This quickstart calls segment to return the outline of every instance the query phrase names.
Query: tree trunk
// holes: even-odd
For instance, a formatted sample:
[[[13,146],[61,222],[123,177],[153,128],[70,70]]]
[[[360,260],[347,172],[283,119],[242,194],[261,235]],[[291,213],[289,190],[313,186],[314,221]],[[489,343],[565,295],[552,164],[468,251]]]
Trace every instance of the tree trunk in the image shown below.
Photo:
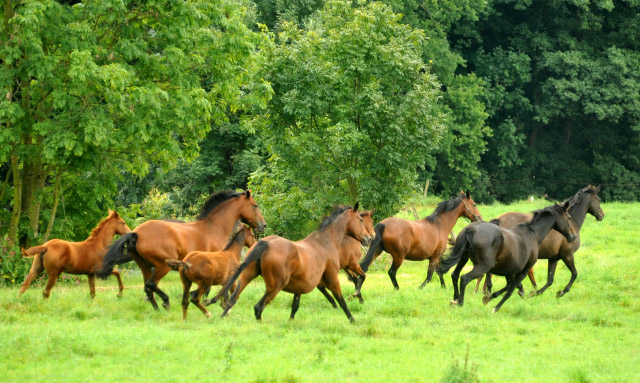
[[[53,196],[53,204],[49,221],[45,232],[42,241],[43,243],[48,241],[50,235],[52,230],[56,214],[59,201],[59,195],[60,187],[62,172],[58,170],[55,181],[54,185]]]
[[[15,244],[17,243],[17,235],[21,212],[22,182],[20,173],[18,156],[15,150],[15,144],[11,151],[11,169],[12,173],[14,190],[13,209],[9,226],[8,235],[8,239],[10,243]]]
[[[35,162],[31,196],[31,200],[29,204],[28,215],[30,228],[33,233],[33,238],[37,237],[39,233],[39,219],[43,194],[43,190],[46,177],[46,173],[40,157]]]
[[[352,204],[356,204],[354,203],[357,202],[358,195],[357,192],[357,182],[355,178],[351,177],[347,177],[347,182],[349,190],[349,197]]]

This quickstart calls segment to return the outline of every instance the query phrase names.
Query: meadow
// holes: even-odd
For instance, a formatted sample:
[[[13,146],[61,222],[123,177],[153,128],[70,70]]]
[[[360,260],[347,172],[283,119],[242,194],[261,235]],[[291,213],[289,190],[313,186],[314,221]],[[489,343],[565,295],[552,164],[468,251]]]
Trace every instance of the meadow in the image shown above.
[[[543,296],[522,299],[514,294],[496,315],[490,312],[496,301],[484,306],[480,294],[468,289],[464,308],[450,306],[452,291],[450,275],[445,275],[446,289],[441,289],[436,277],[423,291],[417,288],[426,276],[427,262],[405,262],[398,271],[399,292],[393,289],[386,272],[391,261],[385,253],[373,265],[363,289],[365,304],[347,300],[356,322],[352,325],[341,310],[332,308],[318,291],[303,296],[295,321],[288,320],[292,295],[283,292],[264,310],[262,323],[254,320],[253,307],[265,290],[259,278],[248,286],[227,319],[218,318],[221,308],[210,306],[213,317],[207,320],[193,305],[183,323],[180,306],[181,286],[177,273],[170,273],[159,285],[171,296],[172,310],[155,312],[143,298],[142,280],[136,268],[124,273],[125,295],[118,299],[116,280],[99,281],[96,299],[90,299],[85,278],[80,285],[59,282],[48,301],[41,299],[42,284],[33,286],[18,300],[16,288],[0,287],[0,380],[7,382],[127,382],[131,381],[176,382],[448,382],[459,381],[500,382],[636,382],[640,377],[640,292],[639,287],[640,203],[602,203],[605,217],[601,223],[588,215],[581,232],[582,245],[575,257],[579,275],[570,293],[558,300],[555,295],[570,279],[565,265],[558,265],[555,282]],[[550,204],[543,200],[505,205],[478,206],[486,221],[506,211],[530,211]],[[541,260],[534,268],[539,287],[545,283],[547,262]],[[430,213],[437,201],[432,199],[418,208],[421,218]],[[352,294],[353,286],[342,274],[343,294]],[[494,278],[494,289],[504,285],[503,278]],[[461,219],[455,229],[456,233],[469,222]],[[528,280],[523,281],[527,293],[532,288]]]

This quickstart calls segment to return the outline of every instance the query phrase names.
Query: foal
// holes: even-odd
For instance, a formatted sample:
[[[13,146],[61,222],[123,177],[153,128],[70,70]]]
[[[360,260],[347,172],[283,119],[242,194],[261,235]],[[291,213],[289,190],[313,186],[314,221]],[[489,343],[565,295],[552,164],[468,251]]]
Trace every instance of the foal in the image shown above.
[[[240,264],[240,259],[241,251],[244,246],[251,247],[256,241],[251,229],[243,224],[243,228],[239,230],[222,251],[214,252],[208,252],[194,251],[189,253],[182,261],[174,260],[167,260],[167,264],[174,270],[179,271],[181,280],[183,285],[183,296],[182,300],[183,320],[186,320],[189,303],[189,295],[191,295],[190,301],[200,309],[208,319],[211,313],[205,307],[209,303],[201,304],[201,297],[210,289],[212,285],[223,285]],[[198,289],[191,293],[189,291],[192,283],[198,284]]]
[[[19,290],[19,297],[27,290],[32,282],[42,271],[46,270],[48,277],[47,284],[42,294],[44,298],[49,298],[51,290],[54,286],[62,272],[73,274],[81,274],[88,275],[91,298],[95,297],[95,275],[100,269],[107,249],[115,234],[123,235],[131,231],[124,221],[115,211],[110,211],[108,217],[101,221],[92,231],[88,239],[81,242],[73,242],[56,239],[51,240],[42,245],[33,247],[22,251],[24,257],[34,257],[30,272]],[[113,270],[109,273],[117,278],[119,289],[118,296],[121,296],[124,288],[118,271]]]
[[[568,201],[561,205],[552,205],[535,212],[531,221],[521,224],[511,229],[505,229],[493,224],[485,222],[478,222],[468,225],[460,234],[453,249],[447,258],[442,259],[438,268],[438,273],[446,273],[453,265],[458,264],[451,276],[454,287],[454,298],[451,304],[463,305],[466,285],[471,281],[488,272],[506,277],[508,282],[505,288],[489,296],[485,296],[483,300],[484,304],[508,291],[492,312],[497,312],[517,287],[537,260],[539,245],[551,229],[555,229],[565,236],[569,242],[573,241],[577,235],[575,228],[570,222],[570,216],[567,211],[570,205]],[[474,265],[472,270],[460,278],[460,285],[458,290],[458,280],[460,272],[470,258]]]

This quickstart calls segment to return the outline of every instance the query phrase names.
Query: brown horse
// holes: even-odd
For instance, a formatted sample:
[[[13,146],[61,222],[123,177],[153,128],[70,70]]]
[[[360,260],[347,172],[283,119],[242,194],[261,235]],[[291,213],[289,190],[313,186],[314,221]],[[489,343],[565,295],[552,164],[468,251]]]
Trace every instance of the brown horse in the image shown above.
[[[357,289],[358,285],[358,276],[365,275],[358,262],[362,256],[361,249],[362,245],[366,246],[370,244],[375,235],[373,227],[373,215],[375,208],[370,211],[365,211],[360,214],[363,219],[364,239],[362,243],[350,236],[345,236],[339,249],[340,268],[346,272],[350,281],[352,281]],[[337,308],[337,305],[324,286],[318,286],[318,288],[334,307]],[[361,304],[363,302],[362,295],[353,295],[358,298]]]
[[[483,220],[468,191],[453,198],[440,202],[433,213],[425,219],[414,221],[392,217],[385,219],[376,225],[374,229],[376,235],[365,257],[360,264],[365,273],[371,264],[384,250],[392,256],[393,261],[388,274],[396,290],[399,288],[396,278],[397,271],[404,260],[417,261],[429,260],[427,277],[420,287],[422,288],[431,281],[433,272],[438,264],[440,257],[447,248],[448,236],[458,219],[464,217],[472,221]],[[360,290],[365,279],[364,275],[358,277],[359,283],[355,296],[360,295]],[[443,276],[439,275],[442,288],[444,286]]]
[[[319,230],[313,232],[304,239],[294,242],[278,236],[270,236],[261,240],[251,248],[246,258],[218,295],[211,302],[215,302],[221,296],[226,298],[230,289],[239,277],[239,282],[222,315],[224,317],[235,304],[240,294],[250,281],[262,274],[266,287],[265,294],[254,307],[255,316],[259,321],[266,305],[272,301],[281,290],[294,294],[290,318],[293,319],[298,309],[301,295],[309,293],[320,285],[329,289],[338,302],[350,321],[354,321],[342,295],[338,275],[340,269],[339,248],[345,236],[351,236],[361,242],[364,237],[362,224],[363,218],[357,213],[358,203],[354,207],[346,206],[337,208],[329,217],[324,220]]]
[[[568,200],[562,205],[553,205],[534,212],[534,217],[528,222],[518,225],[511,230],[502,228],[494,224],[483,222],[472,223],[463,229],[458,238],[454,247],[447,257],[442,259],[438,267],[438,274],[445,274],[453,265],[457,265],[451,276],[454,288],[454,296],[452,304],[463,305],[466,285],[472,280],[489,272],[507,277],[508,284],[505,288],[490,295],[486,295],[483,300],[484,304],[506,292],[507,292],[492,312],[498,311],[526,275],[528,271],[537,261],[539,245],[551,229],[555,229],[564,235],[570,243],[577,237],[577,232],[571,221],[571,217],[568,211],[570,204]],[[473,263],[473,269],[461,277],[459,289],[458,284],[459,274],[470,258]]]
[[[25,292],[33,281],[45,269],[48,276],[47,284],[42,294],[44,298],[48,298],[61,273],[88,275],[91,297],[95,297],[95,276],[100,268],[108,246],[116,233],[122,235],[131,231],[124,221],[115,211],[110,211],[108,217],[101,221],[92,231],[88,239],[81,242],[71,242],[58,239],[53,239],[40,246],[32,247],[22,251],[24,257],[34,257],[30,272],[20,289],[19,296]],[[111,274],[116,276],[119,287],[118,296],[121,296],[124,288],[118,271],[112,270]]]
[[[154,294],[158,294],[163,301],[163,306],[168,310],[170,306],[169,297],[158,286],[158,282],[171,270],[166,261],[183,259],[191,251],[202,251],[211,252],[223,249],[238,219],[260,232],[264,230],[266,224],[255,201],[249,192],[222,191],[211,195],[202,208],[197,220],[185,223],[156,220],[146,221],[131,232],[123,236],[111,246],[104,260],[102,272],[98,273],[101,278],[106,278],[114,265],[134,260],[141,270],[145,281],[144,290],[153,308],[158,309]]]
[[[588,185],[568,200],[571,205],[569,212],[576,226],[578,233],[577,238],[569,243],[564,236],[554,230],[550,231],[541,244],[538,255],[538,259],[548,259],[548,275],[546,284],[538,291],[533,274],[533,269],[528,272],[535,290],[531,295],[541,295],[553,283],[556,267],[559,260],[563,261],[571,273],[571,277],[566,287],[557,293],[557,297],[561,297],[569,292],[577,276],[574,259],[574,253],[580,248],[580,237],[579,232],[588,214],[592,215],[600,222],[605,216],[601,208],[598,193],[601,188]],[[520,213],[510,212],[500,216],[490,222],[505,228],[510,229],[521,223],[526,222],[532,219],[532,215]],[[491,292],[491,277],[487,274],[486,285],[486,290]]]
[[[189,300],[200,309],[208,319],[210,314],[206,307],[207,303],[201,303],[201,299],[204,294],[209,291],[212,285],[223,285],[240,264],[240,257],[243,246],[251,247],[256,241],[251,229],[243,224],[242,227],[229,242],[223,251],[215,252],[204,252],[198,251],[190,252],[182,261],[172,260],[166,260],[167,264],[174,270],[179,271],[181,280],[183,285],[183,297],[182,302],[183,316],[183,320],[186,320]],[[198,285],[198,289],[190,293],[189,290],[193,282]]]

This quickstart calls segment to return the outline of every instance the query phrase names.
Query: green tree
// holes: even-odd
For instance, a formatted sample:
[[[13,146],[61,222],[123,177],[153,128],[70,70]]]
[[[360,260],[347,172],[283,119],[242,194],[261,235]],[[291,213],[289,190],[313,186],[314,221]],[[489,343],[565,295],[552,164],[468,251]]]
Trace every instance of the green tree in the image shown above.
[[[225,123],[228,114],[264,106],[270,95],[270,87],[256,75],[262,65],[260,47],[269,45],[265,35],[253,32],[244,24],[245,9],[240,1],[141,2],[131,1],[97,0],[68,5],[49,0],[35,2],[5,0],[0,37],[0,95],[0,164],[9,163],[11,176],[3,183],[4,198],[12,198],[12,212],[8,231],[10,240],[15,241],[21,218],[28,219],[31,235],[37,235],[43,193],[39,193],[48,183],[52,189],[77,188],[83,179],[95,179],[94,187],[85,190],[87,200],[106,199],[106,205],[114,203],[104,195],[114,194],[115,180],[122,170],[144,176],[152,163],[171,168],[180,158],[194,158],[198,151],[198,142],[203,139],[212,124]],[[84,207],[99,211],[99,206],[94,203]]]
[[[315,216],[334,203],[353,203],[360,199],[366,206],[375,207],[383,215],[395,212],[409,192],[414,188],[418,169],[423,166],[442,133],[436,102],[439,93],[438,84],[421,57],[424,33],[401,23],[401,16],[393,13],[390,7],[377,2],[353,8],[349,1],[329,1],[322,10],[309,20],[307,30],[301,30],[293,23],[284,23],[266,75],[274,90],[274,96],[259,131],[273,156],[266,173],[256,179],[255,187],[262,195],[266,213],[282,202],[272,196],[298,190],[305,200],[316,200],[315,209],[304,217]],[[272,176],[280,180],[277,184],[270,183],[269,193],[260,192],[261,185]]]

